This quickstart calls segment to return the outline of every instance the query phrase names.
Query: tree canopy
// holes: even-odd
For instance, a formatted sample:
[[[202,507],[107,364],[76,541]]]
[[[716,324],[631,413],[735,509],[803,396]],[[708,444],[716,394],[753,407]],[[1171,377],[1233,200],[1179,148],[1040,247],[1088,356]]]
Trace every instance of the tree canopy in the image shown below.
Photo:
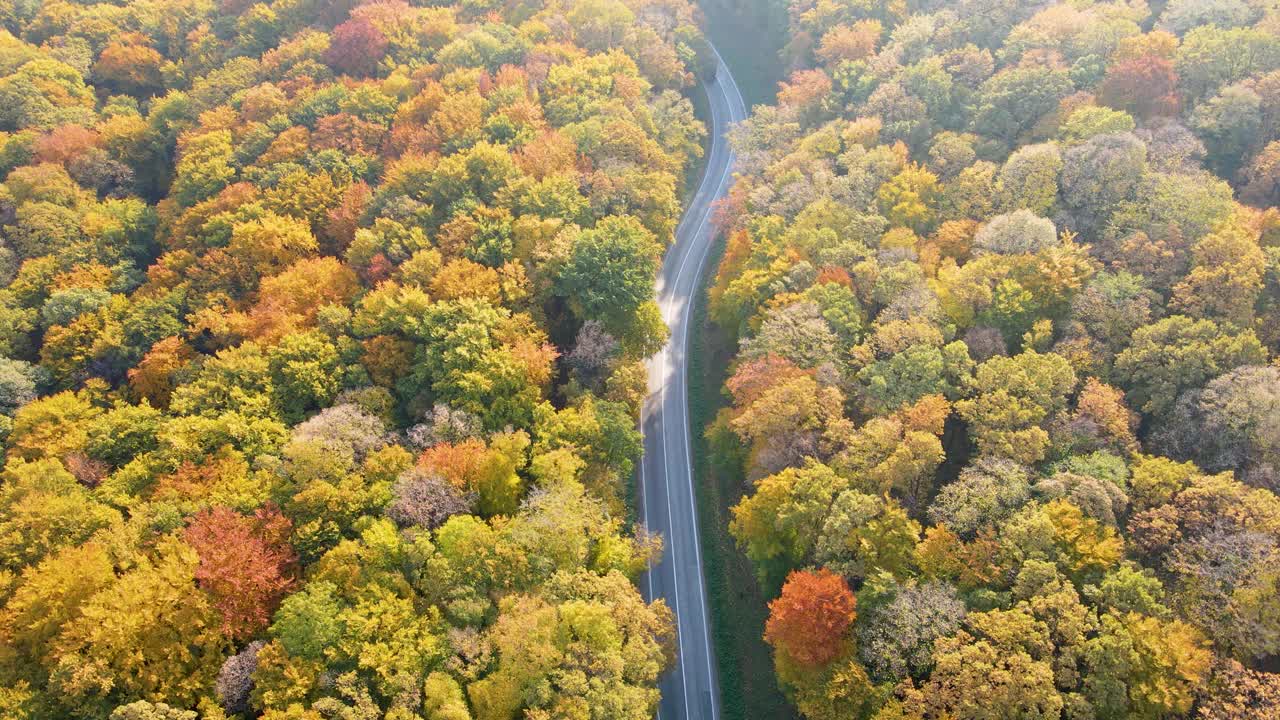
[[[758,108],[733,135],[739,174],[721,214],[727,247],[710,291],[710,316],[736,343],[722,409],[707,433],[718,467],[743,482],[728,528],[771,599],[764,631],[782,688],[805,718],[1167,718],[1266,717],[1280,643],[1280,526],[1275,523],[1280,338],[1276,143],[1280,129],[1280,14],[1253,2],[1085,3],[821,3],[789,2],[789,40],[781,58],[793,71],[771,106]]]
[[[355,719],[651,718],[658,700],[657,679],[673,661],[671,612],[641,598],[635,581],[662,543],[628,524],[628,483],[641,449],[636,423],[643,394],[643,361],[666,336],[652,296],[658,262],[680,215],[679,197],[706,137],[689,95],[708,53],[692,3],[643,0],[556,0],[520,3],[148,1],[9,4],[0,9],[0,611],[0,717],[99,720]]]

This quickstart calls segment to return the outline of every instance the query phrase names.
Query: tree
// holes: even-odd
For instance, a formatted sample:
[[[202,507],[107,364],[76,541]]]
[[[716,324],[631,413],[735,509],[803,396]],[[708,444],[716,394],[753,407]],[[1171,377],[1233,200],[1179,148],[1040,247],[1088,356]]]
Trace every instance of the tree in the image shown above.
[[[471,720],[472,716],[461,686],[453,677],[443,672],[432,672],[427,678],[423,690],[425,711],[427,720]]]
[[[1226,225],[1236,206],[1232,201],[1232,189],[1226,182],[1197,167],[1189,171],[1176,170],[1171,172],[1148,173],[1137,186],[1133,198],[1119,205],[1104,233],[1104,239],[1108,245],[1108,257],[1120,260],[1113,253],[1129,251],[1113,247],[1112,243],[1126,234],[1140,232],[1159,239],[1177,254],[1176,261],[1182,262],[1185,248],[1209,233]],[[1152,284],[1162,289],[1173,283],[1165,276],[1153,275]],[[1181,265],[1175,265],[1177,274],[1183,271]],[[1159,148],[1152,146],[1148,157]]]
[[[848,650],[850,643],[848,632],[856,617],[856,599],[842,578],[826,570],[813,571],[794,571],[789,574],[779,597],[769,602],[769,616],[763,638],[775,649],[780,661],[784,660],[805,668],[813,668],[827,664]]]
[[[1182,486],[1167,503],[1151,507],[1131,518],[1128,524],[1133,543],[1145,559],[1167,572],[1175,590],[1173,605],[1217,644],[1239,659],[1260,657],[1280,646],[1280,615],[1276,614],[1274,588],[1280,575],[1280,554],[1273,529],[1275,518],[1280,518],[1280,504],[1272,493],[1243,485],[1228,474],[1194,477],[1173,484]]]
[[[1049,437],[1045,428],[1055,415],[1065,409],[1065,396],[1076,388],[1077,377],[1064,358],[1052,353],[1042,355],[1032,350],[1011,358],[994,357],[979,365],[970,384],[972,398],[956,402],[956,409],[971,426],[971,431],[980,451],[1030,464],[1042,459],[1047,451]]]
[[[910,518],[898,503],[888,498],[879,498],[852,490],[846,490],[838,495],[828,511],[815,544],[814,559],[822,566],[837,572],[843,577],[855,580],[881,572],[900,577],[908,576],[916,563],[915,548],[920,532],[919,524]]]
[[[1117,356],[1115,364],[1116,377],[1125,389],[1131,404],[1148,414],[1161,415],[1171,410],[1179,394],[1184,390],[1201,386],[1212,377],[1238,366],[1259,363],[1265,360],[1266,352],[1250,329],[1236,333],[1223,329],[1210,320],[1195,320],[1177,314],[1135,330],[1130,346]]]
[[[42,681],[57,664],[60,635],[65,626],[79,616],[82,605],[116,581],[114,564],[106,548],[99,544],[89,542],[76,546],[68,546],[24,571],[0,615],[0,632],[11,649],[13,660],[7,660],[3,675],[7,681]]]
[[[135,697],[164,697],[180,707],[194,706],[196,700],[210,692],[227,646],[216,614],[204,594],[191,591],[198,562],[195,552],[176,539],[166,538],[156,550],[155,558],[141,558],[139,564],[81,606],[80,615],[65,626],[60,636],[58,661],[50,679],[50,688],[59,693],[59,702],[67,707],[89,709],[112,705],[114,700]]]
[[[923,167],[914,164],[908,166],[880,187],[877,193],[877,199],[882,213],[894,226],[907,227],[921,233],[929,231],[933,227],[939,191],[937,176]]]
[[[1081,511],[1084,515],[1114,529],[1128,508],[1128,498],[1122,489],[1112,481],[1092,476],[1065,471],[1061,471],[1039,481],[1032,488],[1037,497],[1050,500],[1064,498]]]
[[[497,620],[488,634],[498,658],[494,672],[468,685],[467,692],[477,720],[511,717],[521,709],[550,716],[566,716],[587,710],[623,720],[640,720],[651,716],[658,700],[658,690],[652,686],[667,663],[663,643],[670,630],[670,614],[663,604],[645,605],[627,578],[615,573],[601,577],[581,572],[558,575],[540,596],[512,595],[501,601]],[[580,681],[590,672],[593,682]]]
[[[510,514],[515,511],[524,488],[524,481],[517,473],[526,463],[525,452],[530,443],[529,437],[523,430],[494,434],[488,445],[478,440],[469,440],[457,445],[439,444],[425,451],[419,461],[419,467],[428,472],[438,473],[456,489],[466,493],[474,493],[477,499],[477,509],[485,515]]]
[[[1057,145],[1052,143],[1023,146],[1011,153],[999,172],[998,178],[1001,194],[1001,207],[1007,211],[1025,209],[1037,215],[1046,215],[1055,204],[1058,192],[1058,177],[1063,167],[1063,160]]]
[[[195,573],[196,582],[210,597],[222,620],[222,631],[233,640],[242,640],[256,635],[265,628],[277,604],[293,587],[293,565],[296,559],[288,541],[292,525],[275,510],[259,510],[253,518],[239,515],[224,507],[217,507],[194,516],[183,536],[201,559]]]
[[[116,708],[109,716],[109,720],[196,720],[197,716],[196,712],[173,707],[165,703],[155,703],[139,700]]]
[[[1265,256],[1252,234],[1241,228],[1231,226],[1205,236],[1192,248],[1192,264],[1189,273],[1174,287],[1171,306],[1193,317],[1211,319],[1241,327],[1248,327],[1253,321],[1266,265]]]
[[[422,526],[432,530],[439,527],[451,516],[469,511],[471,506],[469,499],[441,478],[414,468],[401,475],[392,490],[394,498],[386,510],[387,516],[402,527]]]
[[[317,243],[307,223],[293,218],[271,214],[267,214],[261,218],[238,224],[233,228],[228,249],[236,260],[247,264],[259,275],[269,275],[278,273],[317,249]]]
[[[778,308],[766,315],[758,331],[751,337],[742,339],[740,355],[747,360],[773,356],[785,358],[802,368],[813,368],[836,360],[837,337],[822,316],[820,308],[816,303],[800,302]]]
[[[1253,22],[1255,13],[1247,4],[1220,0],[1201,3],[1184,0],[1173,0],[1165,9],[1160,18],[1161,25],[1174,32],[1181,33],[1201,25],[1212,25],[1222,28],[1229,28],[1247,26]]]
[[[1182,91],[1193,100],[1198,101],[1213,95],[1226,85],[1240,80],[1258,71],[1274,69],[1280,62],[1280,41],[1267,32],[1252,28],[1222,28],[1210,25],[1189,29],[1178,48],[1174,60]]]
[[[629,320],[644,302],[651,299],[653,279],[656,273],[660,248],[654,236],[633,217],[606,217],[599,221],[594,229],[582,231],[573,242],[569,257],[557,280],[558,292],[576,306],[585,320],[599,320],[611,333],[625,329]]]
[[[875,686],[860,663],[855,658],[839,659],[817,670],[778,664],[779,680],[793,694],[795,706],[802,716],[816,720],[837,720],[850,717],[863,718],[873,717],[876,712],[884,703],[889,690],[884,686]]]
[[[1148,152],[1146,146],[1131,133],[1097,135],[1066,150],[1061,178],[1061,194],[1064,205],[1080,213],[1081,226],[1086,230],[1100,226],[1114,209],[1135,191],[1146,170]]]
[[[1055,108],[1059,100],[1070,91],[1072,84],[1065,71],[1039,66],[1025,66],[1006,69],[992,76],[983,83],[978,92],[976,113],[973,119],[975,131],[1009,144],[1034,124],[1041,116]]]
[[[378,28],[367,18],[361,16],[351,18],[334,28],[329,46],[323,57],[325,62],[337,72],[355,76],[365,76],[374,74],[388,47],[388,40]]]
[[[843,397],[837,388],[821,383],[812,375],[781,372],[776,376],[762,378],[757,387],[741,387],[742,399],[727,421],[729,428],[743,442],[750,446],[753,477],[781,471],[785,468],[802,464],[805,457],[817,456],[816,445],[820,434],[840,418]],[[754,366],[751,370],[768,372],[776,369],[776,365],[766,361]]]
[[[942,487],[928,510],[930,520],[960,535],[971,537],[981,529],[998,526],[1031,499],[1030,475],[1027,468],[1010,460],[994,457],[983,457],[964,469],[956,480]]]
[[[935,137],[929,149],[929,167],[943,180],[949,180],[955,177],[962,169],[971,165],[977,159],[974,144],[977,140],[976,136],[945,131]]]
[[[1280,409],[1280,367],[1242,366],[1215,378],[1201,391],[1184,395],[1168,428],[1159,439],[1158,445],[1174,456],[1195,459],[1200,466],[1211,472],[1234,470],[1249,484],[1274,490],[1280,487],[1280,435],[1274,422]]]
[[[1136,511],[1141,511],[1165,504],[1171,501],[1176,494],[1191,484],[1192,480],[1200,475],[1199,469],[1192,463],[1179,463],[1164,457],[1145,455],[1139,455],[1134,458],[1131,478],[1129,484],[1130,495]]]
[[[1177,91],[1178,79],[1170,59],[1149,55],[1119,61],[1109,66],[1099,91],[1099,100],[1106,105],[1127,112],[1136,117],[1144,120],[1161,115],[1174,115],[1180,106]]]
[[[285,598],[275,616],[269,631],[288,655],[311,660],[320,660],[326,648],[336,645],[344,630],[344,622],[338,617],[341,607],[335,595],[337,588],[331,583],[322,581],[309,583],[299,591]]]
[[[341,372],[338,348],[319,331],[286,335],[267,351],[267,358],[274,404],[283,420],[290,423],[302,420],[309,412],[328,406],[338,394],[341,381]]]
[[[30,460],[45,458],[61,459],[69,454],[82,451],[88,441],[88,422],[100,413],[101,409],[92,405],[84,395],[67,392],[62,392],[27,403],[15,413],[11,432],[8,439],[9,455]]]
[[[443,443],[457,444],[470,439],[479,437],[483,432],[478,418],[474,415],[463,410],[452,408],[442,403],[437,403],[423,422],[409,428],[408,437],[411,446],[422,450]]]
[[[161,340],[153,345],[135,367],[129,370],[128,375],[130,387],[136,395],[148,400],[155,406],[162,409],[167,408],[174,388],[175,374],[184,367],[193,357],[193,350],[180,338],[175,336]]]
[[[1261,99],[1255,91],[1245,85],[1231,85],[1224,88],[1214,97],[1196,107],[1191,119],[1191,124],[1205,144],[1208,151],[1206,158],[1210,166],[1223,177],[1234,177],[1257,146],[1257,140],[1261,134]]]
[[[1177,579],[1178,593],[1174,604],[1221,647],[1227,649],[1234,657],[1244,660],[1260,658],[1280,647],[1280,616],[1277,612],[1274,591],[1280,581],[1280,551],[1275,536],[1228,526],[1211,529],[1174,546],[1165,563]]]
[[[841,61],[854,61],[863,59],[873,54],[881,38],[883,32],[881,23],[873,19],[858,21],[850,25],[838,25],[825,32],[816,53],[817,57],[824,62],[833,65],[837,64]]]
[[[389,440],[386,424],[382,419],[354,403],[344,402],[323,410],[293,428],[292,437],[295,442],[313,442],[350,457],[352,462],[362,462],[371,453],[386,446]]]
[[[536,441],[533,447],[534,453],[543,453],[563,449],[571,450],[584,461],[583,479],[601,498],[615,498],[618,485],[631,475],[642,453],[642,439],[634,426],[634,416],[621,404],[598,399],[588,394],[583,396],[574,405],[553,413],[548,403],[540,405],[536,413]]]
[[[211,132],[188,139],[181,148],[181,155],[176,165],[171,195],[181,206],[188,207],[213,196],[227,186],[235,176],[231,135],[227,130]]]
[[[47,129],[70,122],[90,124],[94,98],[92,89],[85,84],[83,75],[72,66],[49,57],[36,57],[23,62],[0,81],[0,129],[11,131],[29,128]]]
[[[531,426],[534,412],[552,378],[552,364],[558,353],[527,315],[514,313],[485,301],[467,299],[447,302],[427,303],[424,295],[405,293],[403,304],[397,299],[383,307],[370,307],[377,319],[356,314],[356,329],[371,334],[383,328],[425,339],[407,381],[399,383],[397,390],[412,400],[431,392],[430,399],[477,415],[487,429]]]
[[[1055,563],[1063,574],[1076,581],[1098,578],[1119,564],[1125,544],[1114,527],[1086,515],[1082,510],[1067,499],[1057,498],[1044,505],[1030,505],[1013,518],[1002,531],[1001,543],[1006,553],[1026,559],[1036,559],[1041,556]]]
[[[1026,209],[994,217],[980,227],[973,241],[975,253],[1012,254],[1033,253],[1056,246],[1058,242],[1056,229],[1052,221],[1037,216],[1032,212]]]
[[[940,395],[929,395],[889,416],[874,418],[857,430],[848,422],[833,423],[828,438],[837,450],[830,463],[843,476],[851,478],[859,489],[877,494],[894,492],[908,508],[917,509],[930,496],[937,469],[945,457],[941,442],[946,420],[951,410],[950,403]]]
[[[100,530],[121,522],[122,517],[119,511],[100,502],[57,460],[43,459],[34,461],[11,460],[5,465],[0,486],[0,567],[13,572],[40,561],[64,547],[79,545]]]
[[[163,56],[154,49],[146,44],[146,38],[138,34],[126,33],[109,43],[102,50],[93,67],[93,75],[106,86],[122,93],[143,96],[154,95],[163,88],[162,72]]]
[[[275,413],[269,363],[258,343],[246,342],[236,347],[225,350],[210,358],[206,358],[190,381],[177,387],[171,397],[171,409],[181,414],[214,418],[226,412],[237,412],[251,416],[268,417]]]
[[[1084,656],[1088,672],[1084,682],[1084,693],[1100,716],[1112,717],[1157,718],[1186,713],[1190,710],[1196,690],[1207,676],[1212,657],[1202,637],[1194,628],[1180,621],[1167,622],[1133,613],[1123,615],[1108,613],[1101,617],[1101,632],[1085,644]]]
[[[1098,135],[1130,132],[1135,129],[1135,121],[1128,113],[1105,107],[1085,106],[1072,112],[1061,126],[1059,132],[1060,137],[1069,144],[1078,143]]]
[[[604,330],[603,326],[599,321],[586,321],[579,330],[575,340],[573,350],[565,356],[565,360],[574,371],[580,382],[589,388],[598,389],[608,371],[609,366],[620,350],[620,346],[616,339]]]
[[[920,716],[983,717],[1013,717],[1046,720],[1059,717],[1065,703],[1054,685],[1053,669],[1049,662],[1035,658],[1020,647],[1000,647],[996,641],[961,630],[956,635],[939,639],[935,643],[933,672],[917,692],[909,694],[904,705],[907,710]]]
[[[1054,441],[1064,452],[1078,453],[1104,450],[1125,455],[1136,452],[1140,447],[1134,434],[1138,424],[1138,416],[1125,406],[1123,392],[1090,377],[1085,382],[1077,398],[1076,409],[1070,418],[1061,422],[1053,429]]]
[[[37,386],[45,377],[38,367],[24,361],[7,358],[0,358],[0,412],[11,417],[18,409],[37,398]]]
[[[892,585],[884,597],[877,597],[877,603],[869,607],[864,602],[861,622],[858,628],[858,643],[859,655],[876,680],[892,682],[909,677],[925,677],[933,665],[934,642],[959,630],[966,611],[954,588],[942,582],[932,581],[923,584]]]
[[[1208,686],[1202,690],[1197,705],[1196,717],[1200,720],[1225,720],[1229,718],[1246,717],[1251,713],[1257,713],[1264,717],[1269,713],[1280,711],[1280,675],[1247,669],[1235,660],[1216,658]]]
[[[776,567],[787,568],[801,564],[816,542],[831,503],[847,483],[829,468],[811,461],[805,468],[788,468],[758,481],[753,494],[745,498],[735,507],[729,529],[749,558],[754,561],[763,577],[774,576]]]
[[[248,644],[243,650],[227,658],[219,672],[215,687],[218,698],[224,710],[230,714],[244,714],[251,710],[250,701],[254,685],[253,674],[257,667],[257,655],[264,645],[263,641],[256,641]]]
[[[1158,298],[1147,288],[1147,284],[1142,277],[1123,271],[1113,273],[1104,271],[1095,275],[1083,289],[1071,301],[1071,319],[1075,322],[1110,355],[1120,351],[1131,339],[1136,330],[1151,321],[1153,309],[1158,306]]]
[[[1242,173],[1246,183],[1241,192],[1241,199],[1257,207],[1265,207],[1280,204],[1280,139],[1267,144],[1252,160]]]
[[[906,406],[913,405],[927,395],[940,395],[950,398],[957,397],[968,378],[973,366],[966,346],[958,341],[939,348],[923,344],[912,346],[883,360],[878,360],[858,372],[858,378],[865,386],[868,410],[877,415],[894,412]]]

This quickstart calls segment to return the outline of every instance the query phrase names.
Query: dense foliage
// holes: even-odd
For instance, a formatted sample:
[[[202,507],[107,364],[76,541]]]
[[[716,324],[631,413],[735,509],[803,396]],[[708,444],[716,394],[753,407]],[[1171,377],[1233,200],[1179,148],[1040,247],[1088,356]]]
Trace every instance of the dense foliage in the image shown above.
[[[672,648],[669,610],[643,601],[632,581],[660,547],[626,525],[625,486],[641,448],[634,422],[646,382],[641,362],[666,336],[651,294],[657,260],[675,225],[685,174],[700,153],[704,132],[683,92],[708,58],[684,0],[567,0],[446,3],[212,0],[0,2],[0,436],[7,451],[0,477],[0,716],[12,718],[357,720],[361,719],[651,718]]]
[[[858,2],[793,0],[787,56],[796,68],[772,107],[762,107],[735,133],[742,174],[720,214],[728,243],[711,295],[711,316],[741,341],[726,389],[729,405],[707,432],[716,461],[749,485],[729,528],[773,594],[766,633],[783,686],[807,718],[1274,718],[1280,710],[1280,552],[1280,99],[1280,14],[1273,3],[1238,0],[1024,3],[1001,0]]]

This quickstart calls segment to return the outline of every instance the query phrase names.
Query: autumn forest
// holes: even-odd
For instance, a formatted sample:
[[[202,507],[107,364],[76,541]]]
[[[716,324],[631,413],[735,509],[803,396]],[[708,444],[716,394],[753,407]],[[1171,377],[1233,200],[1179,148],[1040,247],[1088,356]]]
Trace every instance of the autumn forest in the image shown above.
[[[656,678],[671,663],[671,612],[643,601],[633,581],[661,545],[629,522],[627,485],[641,446],[634,418],[646,384],[641,360],[662,344],[666,331],[652,299],[655,267],[679,215],[685,176],[701,154],[705,131],[686,95],[707,55],[692,6],[677,2],[476,3],[148,0],[115,4],[51,1],[0,6],[0,276],[0,424],[6,455],[0,489],[0,716],[9,719],[205,720],[256,717],[286,719],[649,718],[657,700]]]
[[[667,330],[654,281],[702,170],[710,134],[704,84],[715,82],[718,57],[707,38],[719,12],[779,18],[776,94],[728,133],[737,163],[713,222],[720,260],[706,267],[705,321],[731,357],[714,420],[695,429],[711,467],[740,490],[722,525],[701,528],[748,562],[767,622],[757,629],[714,616],[710,622],[763,639],[773,671],[748,681],[776,687],[805,720],[1277,720],[1280,710],[1280,6],[1270,0],[725,0],[713,11],[683,0],[0,0],[0,719],[10,720],[651,720],[660,706],[659,680],[678,663],[676,607],[642,593],[642,577],[670,542],[640,522],[635,477],[645,447],[638,423]]]
[[[721,214],[728,246],[710,291],[710,316],[738,342],[723,409],[708,432],[715,463],[742,482],[744,498],[732,508],[729,531],[771,600],[764,630],[780,685],[805,719],[961,719],[1280,718],[1280,318],[1280,8],[1251,0],[1092,2],[794,0],[782,57],[792,71],[776,98],[735,131],[740,178]]]

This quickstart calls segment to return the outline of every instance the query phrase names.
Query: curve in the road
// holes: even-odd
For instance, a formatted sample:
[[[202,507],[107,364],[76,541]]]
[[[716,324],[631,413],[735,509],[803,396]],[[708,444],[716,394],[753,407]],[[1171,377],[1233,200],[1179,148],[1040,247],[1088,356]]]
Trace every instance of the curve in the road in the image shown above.
[[[714,203],[727,193],[735,159],[725,135],[731,124],[744,120],[747,110],[729,69],[716,52],[717,70],[714,78],[703,82],[710,108],[712,143],[703,177],[680,222],[657,279],[657,301],[672,335],[665,349],[649,361],[649,395],[640,412],[645,448],[639,471],[642,518],[646,528],[664,537],[665,554],[647,573],[641,585],[649,600],[664,598],[676,617],[677,663],[660,681],[662,697],[658,713],[660,720],[718,720],[720,704],[701,551],[690,448],[690,430],[687,399],[687,350],[691,309],[712,243],[713,229],[709,223]]]

